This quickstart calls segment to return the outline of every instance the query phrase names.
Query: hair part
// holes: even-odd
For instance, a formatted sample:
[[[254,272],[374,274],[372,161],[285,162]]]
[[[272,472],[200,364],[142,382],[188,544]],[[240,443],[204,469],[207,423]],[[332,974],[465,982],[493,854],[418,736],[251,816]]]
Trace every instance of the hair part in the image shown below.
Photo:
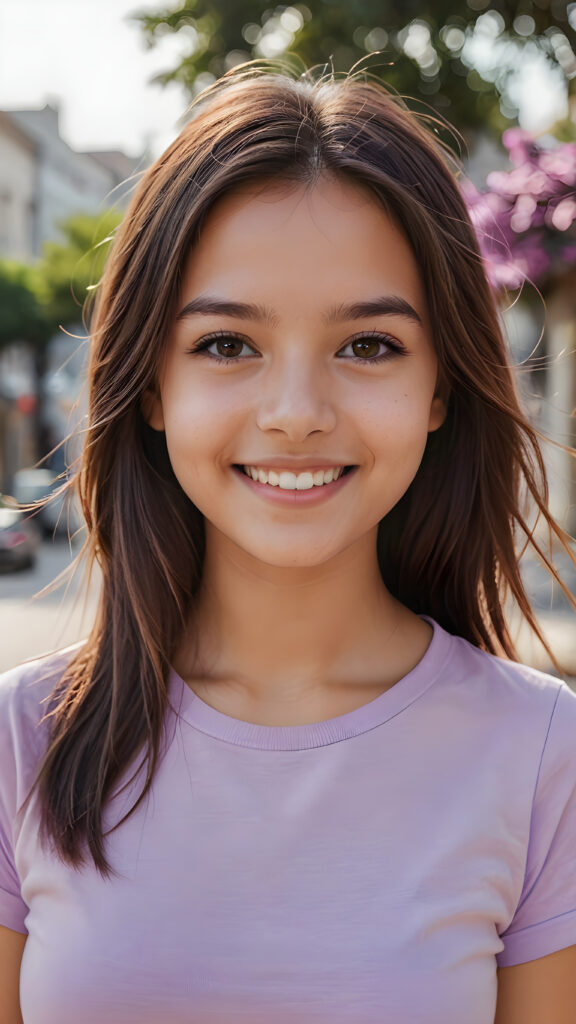
[[[115,828],[134,812],[150,788],[161,753],[169,667],[200,591],[204,551],[204,520],[172,473],[163,436],[147,426],[141,413],[144,396],[156,386],[176,308],[183,268],[215,201],[240,185],[259,182],[316,183],[326,174],[366,187],[404,231],[421,271],[448,410],[444,424],[430,435],[421,465],[408,491],[379,525],[378,556],[382,578],[390,592],[413,611],[431,616],[444,628],[491,653],[518,658],[504,611],[508,594],[553,658],[532,611],[518,567],[517,534],[544,558],[525,510],[526,499],[566,551],[570,540],[549,513],[545,470],[537,438],[520,405],[496,307],[450,157],[431,131],[380,83],[355,75],[314,78],[272,65],[237,69],[203,93],[193,107],[193,118],[170,147],[145,173],[118,232],[96,297],[89,374],[89,422],[77,485],[88,530],[84,554],[103,571],[98,616],[86,644],[76,653],[50,697],[51,739],[35,783],[42,804],[41,835],[74,868],[84,864],[86,850],[104,878],[114,872],[105,855],[102,811],[115,786],[141,756],[147,772],[141,796]],[[549,569],[566,592],[550,560]]]

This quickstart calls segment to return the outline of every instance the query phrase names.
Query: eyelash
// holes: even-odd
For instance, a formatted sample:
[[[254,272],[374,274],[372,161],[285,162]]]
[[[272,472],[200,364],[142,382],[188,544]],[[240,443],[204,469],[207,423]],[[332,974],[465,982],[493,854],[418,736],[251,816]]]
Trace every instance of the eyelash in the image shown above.
[[[376,331],[366,331],[355,335],[348,341],[344,348],[358,341],[366,339],[372,339],[388,346],[388,350],[381,354],[372,358],[350,357],[352,362],[359,364],[378,364],[400,355],[407,355],[406,350],[403,345],[390,335]],[[210,345],[221,339],[234,339],[250,347],[248,343],[242,336],[229,331],[222,330],[207,335],[197,344],[186,350],[189,355],[204,353],[215,362],[229,364],[241,361],[241,357],[226,357],[207,352]]]

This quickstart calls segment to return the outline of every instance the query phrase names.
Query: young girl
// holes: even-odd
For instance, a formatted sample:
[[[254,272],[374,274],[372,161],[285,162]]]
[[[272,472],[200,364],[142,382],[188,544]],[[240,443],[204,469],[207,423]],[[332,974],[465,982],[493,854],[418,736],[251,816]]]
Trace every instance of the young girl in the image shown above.
[[[385,87],[357,76],[318,79],[249,66],[204,92],[189,125],[143,178],[117,236],[98,295],[92,334],[89,420],[79,482],[91,556],[103,573],[99,615],[87,642],[8,672],[0,680],[0,1017],[3,1024],[295,1024],[576,1024],[576,697],[564,682],[518,664],[503,607],[508,592],[534,627],[514,544],[533,539],[537,514],[566,547],[570,541],[547,513],[542,462],[535,434],[521,411],[495,305],[455,177],[436,139]]]

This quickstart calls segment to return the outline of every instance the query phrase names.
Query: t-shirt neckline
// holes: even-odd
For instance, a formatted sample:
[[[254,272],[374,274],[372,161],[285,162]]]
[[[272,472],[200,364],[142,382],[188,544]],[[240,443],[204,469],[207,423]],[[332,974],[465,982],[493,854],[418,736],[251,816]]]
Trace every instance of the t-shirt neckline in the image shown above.
[[[168,687],[170,705],[177,716],[201,732],[231,744],[264,750],[298,750],[324,746],[354,737],[381,725],[402,711],[422,695],[437,679],[448,657],[451,636],[428,616],[420,616],[433,627],[433,637],[422,659],[410,672],[373,700],[345,714],[319,722],[288,726],[271,726],[252,723],[234,718],[214,708],[201,699],[171,667],[169,674]]]

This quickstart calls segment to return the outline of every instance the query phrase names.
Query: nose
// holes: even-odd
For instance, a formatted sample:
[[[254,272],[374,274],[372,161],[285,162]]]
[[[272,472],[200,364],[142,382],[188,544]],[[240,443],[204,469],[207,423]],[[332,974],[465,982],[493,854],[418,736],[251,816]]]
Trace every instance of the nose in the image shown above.
[[[336,425],[336,411],[333,399],[329,392],[329,382],[315,365],[303,365],[304,361],[301,357],[271,368],[264,381],[257,408],[257,425],[263,431],[281,431],[289,441],[300,442],[314,432],[330,433]]]

